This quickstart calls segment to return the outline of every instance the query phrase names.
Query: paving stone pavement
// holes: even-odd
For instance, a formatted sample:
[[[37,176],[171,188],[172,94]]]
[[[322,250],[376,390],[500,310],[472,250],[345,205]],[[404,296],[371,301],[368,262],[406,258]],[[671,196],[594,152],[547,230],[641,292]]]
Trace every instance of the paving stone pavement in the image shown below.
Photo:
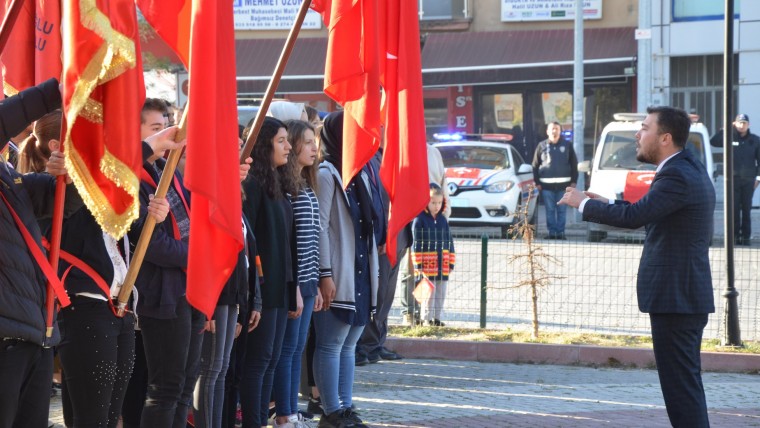
[[[643,369],[592,368],[587,367],[408,359],[394,362],[384,361],[355,369],[354,401],[363,419],[372,427],[451,427],[666,427],[670,426],[664,407],[656,371]],[[760,376],[755,374],[704,373],[703,377],[712,427],[760,427]],[[59,399],[54,399],[51,408],[51,421],[62,423]]]

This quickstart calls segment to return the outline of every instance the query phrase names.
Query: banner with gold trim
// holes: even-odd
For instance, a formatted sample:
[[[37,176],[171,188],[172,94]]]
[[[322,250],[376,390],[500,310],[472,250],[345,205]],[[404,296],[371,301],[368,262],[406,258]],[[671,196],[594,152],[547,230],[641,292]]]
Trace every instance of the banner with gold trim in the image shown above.
[[[85,203],[104,231],[117,238],[122,237],[139,213],[138,193],[139,180],[137,172],[142,167],[139,125],[141,110],[145,96],[136,12],[134,0],[63,0],[63,102],[66,124],[63,134],[68,171]]]
[[[60,80],[62,67],[61,58],[61,0],[24,0],[21,10],[12,28],[7,45],[0,56],[3,78],[3,90],[6,95],[10,96],[53,77]],[[0,15],[5,16],[13,0],[0,0]]]

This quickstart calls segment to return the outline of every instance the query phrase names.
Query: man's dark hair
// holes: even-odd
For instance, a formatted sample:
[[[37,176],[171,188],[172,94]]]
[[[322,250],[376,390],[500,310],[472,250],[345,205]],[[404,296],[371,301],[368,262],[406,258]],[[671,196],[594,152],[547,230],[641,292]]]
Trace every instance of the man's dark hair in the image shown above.
[[[675,147],[684,148],[689,136],[691,121],[688,114],[684,110],[667,106],[647,107],[647,114],[657,114],[657,121],[658,131],[660,134],[667,133],[671,134]]]
[[[151,111],[157,111],[166,117],[168,114],[168,110],[166,102],[162,99],[154,98],[146,98],[141,111],[141,123],[145,123],[145,118],[144,113]]]

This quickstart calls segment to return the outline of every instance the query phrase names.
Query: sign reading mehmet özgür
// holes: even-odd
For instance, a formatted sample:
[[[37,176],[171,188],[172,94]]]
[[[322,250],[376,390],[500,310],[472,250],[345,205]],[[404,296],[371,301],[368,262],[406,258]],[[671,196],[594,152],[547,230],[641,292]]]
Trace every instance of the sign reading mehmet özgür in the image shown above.
[[[576,4],[575,0],[567,0],[563,1],[555,0],[501,0],[501,22],[529,21],[541,21],[570,20],[575,19],[575,12]],[[584,15],[584,19],[602,19],[602,0],[585,0],[583,3]]]
[[[234,18],[235,30],[286,30],[291,28],[303,0],[233,0]],[[301,29],[322,29],[322,17],[311,9],[307,14],[302,25]]]

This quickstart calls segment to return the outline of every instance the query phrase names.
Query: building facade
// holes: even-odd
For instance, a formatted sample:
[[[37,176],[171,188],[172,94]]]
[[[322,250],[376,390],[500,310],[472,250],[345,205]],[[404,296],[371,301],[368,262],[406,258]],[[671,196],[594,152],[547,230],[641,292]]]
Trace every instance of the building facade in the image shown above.
[[[652,22],[651,35],[652,47],[652,79],[649,86],[653,104],[671,104],[699,114],[703,123],[713,132],[722,127],[723,101],[724,11],[724,0],[714,0],[694,2],[678,0],[641,0],[652,2]],[[735,0],[734,43],[735,74],[733,78],[735,107],[732,116],[740,112],[759,117],[760,111],[756,101],[760,95],[760,40],[760,2]]]

